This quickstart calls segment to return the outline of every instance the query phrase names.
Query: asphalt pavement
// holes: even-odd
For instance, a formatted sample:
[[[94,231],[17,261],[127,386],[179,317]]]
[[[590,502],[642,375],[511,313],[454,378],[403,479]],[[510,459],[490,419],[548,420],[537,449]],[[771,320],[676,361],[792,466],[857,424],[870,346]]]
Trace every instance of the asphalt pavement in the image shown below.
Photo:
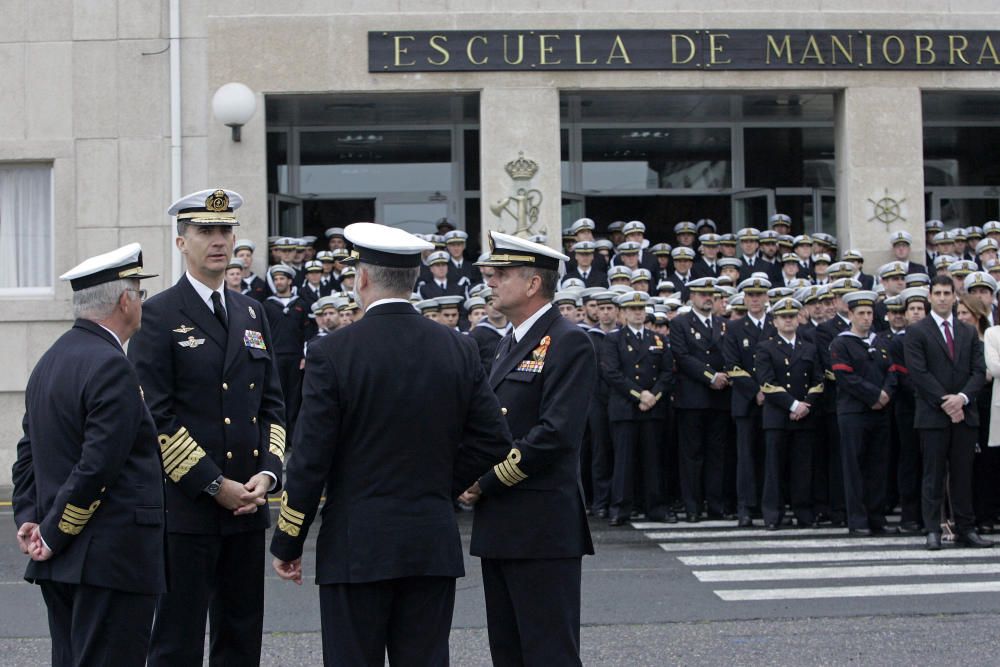
[[[914,665],[939,660],[974,665],[997,665],[996,629],[1000,615],[1000,548],[986,550],[949,548],[933,553],[924,551],[921,537],[848,538],[844,529],[736,530],[734,521],[662,525],[640,521],[614,529],[595,519],[592,524],[597,554],[583,561],[582,655],[587,665],[827,665],[831,664]],[[45,612],[38,589],[22,580],[24,561],[15,543],[12,518],[0,536],[0,665],[46,665],[49,648]],[[310,582],[300,587],[281,581],[267,570],[263,665],[321,665],[317,590]],[[459,580],[451,641],[453,665],[490,665],[478,559],[466,558],[466,577]],[[472,516],[459,516],[466,549]],[[304,565],[308,577],[312,570],[313,538],[309,540]],[[9,507],[0,507],[0,517],[10,517]]]

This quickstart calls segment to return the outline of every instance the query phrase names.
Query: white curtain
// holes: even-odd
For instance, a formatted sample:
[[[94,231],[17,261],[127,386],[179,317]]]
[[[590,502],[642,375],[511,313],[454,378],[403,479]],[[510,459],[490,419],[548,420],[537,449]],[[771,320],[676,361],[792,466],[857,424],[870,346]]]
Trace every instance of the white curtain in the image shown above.
[[[52,234],[51,165],[15,164],[0,165],[0,288],[31,287],[48,287],[52,285]]]

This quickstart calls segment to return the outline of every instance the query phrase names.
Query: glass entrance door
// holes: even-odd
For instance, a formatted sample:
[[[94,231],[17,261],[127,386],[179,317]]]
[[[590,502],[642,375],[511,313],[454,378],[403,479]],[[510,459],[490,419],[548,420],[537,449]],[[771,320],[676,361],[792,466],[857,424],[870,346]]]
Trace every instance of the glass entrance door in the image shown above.
[[[981,226],[985,221],[1000,219],[1000,187],[991,186],[989,187],[941,187],[928,189],[930,200],[929,219],[938,219],[944,222],[946,228],[975,225]]]
[[[775,194],[773,189],[750,189],[732,193],[732,216],[734,232],[745,227],[755,227],[760,230],[767,229],[768,220],[775,210]]]
[[[287,236],[298,237],[303,235],[302,199],[285,195],[269,195],[269,235]]]
[[[431,193],[426,195],[389,195],[381,196],[376,199],[376,222],[390,226],[398,227],[411,233],[428,234],[436,234],[436,221],[446,217],[455,217],[449,215],[449,203],[446,196],[439,193]]]

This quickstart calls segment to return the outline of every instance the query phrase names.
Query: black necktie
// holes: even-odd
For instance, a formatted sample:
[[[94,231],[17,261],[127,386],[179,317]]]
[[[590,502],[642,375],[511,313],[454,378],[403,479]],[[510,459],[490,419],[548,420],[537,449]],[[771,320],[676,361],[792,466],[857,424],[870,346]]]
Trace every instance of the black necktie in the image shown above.
[[[222,299],[221,294],[217,291],[213,291],[211,295],[215,317],[220,323],[224,329],[228,331],[228,320],[225,308],[222,303]]]
[[[506,356],[509,352],[513,344],[513,330],[511,330],[502,340],[498,347],[496,358],[498,360]]]

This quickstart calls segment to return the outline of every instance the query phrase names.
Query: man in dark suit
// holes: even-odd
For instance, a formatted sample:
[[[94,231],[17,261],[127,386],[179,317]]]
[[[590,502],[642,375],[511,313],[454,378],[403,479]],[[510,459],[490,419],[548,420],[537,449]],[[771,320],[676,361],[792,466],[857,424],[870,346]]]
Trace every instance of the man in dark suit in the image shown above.
[[[975,520],[972,502],[973,466],[979,421],[976,399],[985,382],[985,359],[982,343],[973,327],[957,321],[952,312],[955,301],[954,287],[950,277],[937,275],[931,282],[930,300],[931,314],[907,329],[904,345],[905,363],[915,391],[916,405],[915,428],[919,431],[923,460],[922,508],[928,550],[941,549],[940,528],[944,481],[947,473],[950,502],[959,544],[975,547],[991,547],[993,543],[982,538],[975,531]]]
[[[796,299],[784,298],[776,302],[772,310],[776,328],[773,336],[758,343],[755,353],[754,375],[764,397],[762,422],[766,443],[766,468],[762,504],[766,530],[778,530],[781,525],[787,495],[799,528],[814,526],[811,467],[815,432],[819,425],[816,400],[823,391],[823,371],[814,345],[797,337],[797,320],[801,306]]]
[[[599,287],[604,288],[608,285],[606,272],[594,267],[595,251],[595,243],[588,241],[583,241],[573,244],[572,251],[576,263],[566,271],[564,278],[578,278],[582,280],[586,287]]]
[[[477,502],[470,551],[481,558],[491,653],[495,664],[579,665],[581,556],[594,553],[580,483],[580,452],[586,420],[582,418],[594,392],[597,375],[595,354],[585,331],[561,317],[551,303],[558,280],[558,263],[568,258],[548,247],[496,232],[490,232],[491,254],[479,264],[494,271],[487,282],[497,300],[497,308],[505,313],[515,327],[499,347],[490,378],[515,443],[509,454],[462,496],[468,502]]]
[[[275,569],[281,578],[302,583],[302,550],[325,488],[327,493],[316,553],[325,664],[380,665],[387,652],[390,664],[447,664],[456,577],[464,575],[460,539],[452,505],[453,498],[510,451],[511,439],[472,340],[421,317],[408,302],[409,288],[418,273],[421,249],[430,244],[399,229],[359,222],[344,229],[358,254],[358,297],[367,314],[357,324],[338,330],[311,346],[307,360],[303,403],[277,525],[271,544]]]
[[[128,347],[158,431],[166,484],[169,580],[170,592],[159,598],[148,659],[149,665],[199,664],[202,660],[206,618],[211,613],[210,663],[217,664],[253,664],[259,661],[263,621],[264,534],[270,520],[268,511],[257,512],[268,492],[279,490],[285,443],[282,399],[273,357],[273,343],[261,303],[222,287],[222,272],[231,253],[237,208],[243,203],[239,193],[219,189],[193,193],[173,203],[168,214],[177,216],[177,245],[189,268],[174,286],[148,300],[144,308],[142,328]]]
[[[650,296],[643,292],[631,291],[616,298],[617,305],[624,310],[626,326],[606,334],[600,352],[601,375],[609,387],[608,416],[611,426],[614,459],[609,522],[611,526],[622,526],[628,520],[633,507],[637,473],[641,475],[642,506],[648,519],[652,521],[676,520],[666,505],[663,485],[661,448],[664,437],[672,381],[673,359],[665,340],[653,331],[643,328]]]
[[[759,343],[774,335],[774,327],[766,313],[767,293],[771,286],[767,279],[750,278],[739,284],[738,289],[743,295],[747,313],[743,318],[729,323],[723,342],[723,354],[726,372],[732,381],[731,409],[737,432],[737,466],[736,475],[738,527],[744,528],[752,526],[751,511],[759,510],[764,476],[765,446],[762,427],[762,407],[765,397],[754,373],[755,353]]]
[[[674,406],[677,414],[681,486],[688,522],[699,522],[703,502],[707,499],[710,518],[722,518],[724,514],[724,454],[729,422],[731,380],[725,370],[723,351],[724,318],[712,315],[717,291],[711,278],[702,278],[689,283],[692,310],[673,319],[670,325],[670,344],[677,366],[676,386]]]
[[[31,558],[24,578],[39,585],[48,611],[53,666],[103,664],[144,666],[157,595],[166,590],[162,472],[154,422],[145,404],[139,380],[121,347],[140,326],[144,290],[139,290],[139,279],[154,277],[143,272],[140,244],[132,244],[90,259],[61,276],[73,285],[75,323],[40,359],[27,382],[23,431],[13,469],[13,506],[19,546]]]

